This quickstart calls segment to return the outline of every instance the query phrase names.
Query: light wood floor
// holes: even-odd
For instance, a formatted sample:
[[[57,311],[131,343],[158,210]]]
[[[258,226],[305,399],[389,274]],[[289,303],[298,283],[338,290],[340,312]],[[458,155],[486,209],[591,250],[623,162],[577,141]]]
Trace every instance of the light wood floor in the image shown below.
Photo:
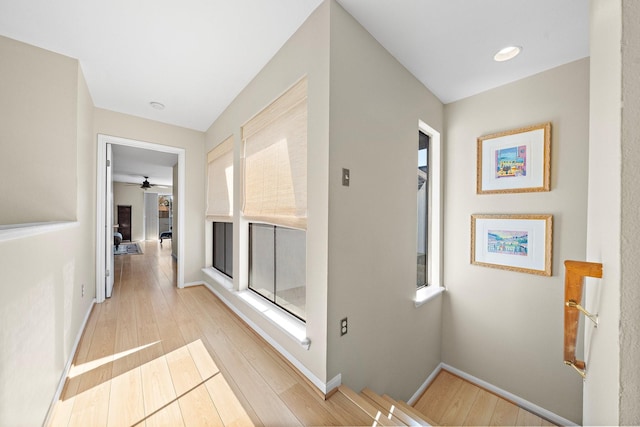
[[[418,401],[414,405],[415,409],[425,414],[438,425],[481,426],[553,426],[553,424],[484,389],[477,386],[443,369],[438,375]]]
[[[343,395],[336,393],[331,400],[325,401],[263,341],[255,335],[208,290],[201,286],[179,290],[175,286],[175,265],[170,256],[171,244],[143,243],[144,255],[124,255],[116,257],[116,280],[112,298],[94,307],[82,338],[60,401],[55,406],[50,426],[129,426],[134,425],[203,426],[371,425],[370,421],[351,411]]]
[[[171,241],[163,243],[147,242],[142,244],[144,254],[115,256],[116,275],[113,296],[104,303],[95,305],[81,340],[61,397],[54,407],[49,426],[263,426],[396,425],[414,409],[385,396],[381,398],[366,388],[360,396],[343,386],[326,401],[264,341],[256,335],[203,285],[179,290],[175,286],[176,266],[171,256]],[[482,425],[547,425],[544,421],[481,389],[473,390],[456,376],[440,374],[415,406],[432,424],[453,425],[471,424]]]

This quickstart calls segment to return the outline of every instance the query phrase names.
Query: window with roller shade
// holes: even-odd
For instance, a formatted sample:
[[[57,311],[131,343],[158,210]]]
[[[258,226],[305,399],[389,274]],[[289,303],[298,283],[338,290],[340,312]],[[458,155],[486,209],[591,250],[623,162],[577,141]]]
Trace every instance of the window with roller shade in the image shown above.
[[[301,319],[305,320],[306,282],[307,173],[307,81],[305,77],[243,126],[242,137],[244,146],[243,215],[249,223],[249,289]]]
[[[230,137],[217,146],[208,153],[207,182],[207,219],[213,221],[212,252],[212,267],[232,278],[233,276],[232,266],[233,262],[233,226],[232,222],[233,208],[233,138]]]

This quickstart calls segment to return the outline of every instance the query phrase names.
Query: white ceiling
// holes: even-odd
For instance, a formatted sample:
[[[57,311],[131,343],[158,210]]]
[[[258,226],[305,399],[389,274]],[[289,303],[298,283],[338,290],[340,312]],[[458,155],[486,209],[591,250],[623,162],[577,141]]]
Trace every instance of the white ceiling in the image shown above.
[[[113,163],[112,175],[113,181],[120,182],[131,183],[140,186],[147,176],[150,183],[159,186],[172,186],[173,166],[178,162],[178,158],[177,154],[173,154],[119,145],[112,145],[112,165]]]
[[[79,59],[94,102],[98,107],[203,131],[210,125],[304,21],[322,0],[114,0],[0,0],[0,34]],[[453,101],[583,57],[588,56],[588,0],[338,0],[371,34],[444,103]],[[523,53],[511,62],[496,64],[491,58],[497,50],[509,44],[522,45]],[[167,105],[162,112],[149,107],[152,100]]]

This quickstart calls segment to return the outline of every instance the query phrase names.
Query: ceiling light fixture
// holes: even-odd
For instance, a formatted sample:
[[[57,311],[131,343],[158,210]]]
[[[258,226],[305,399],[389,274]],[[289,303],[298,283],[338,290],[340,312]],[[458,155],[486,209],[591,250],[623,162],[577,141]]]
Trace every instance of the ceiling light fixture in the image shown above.
[[[502,49],[494,55],[494,61],[501,62],[506,61],[512,59],[518,55],[522,50],[522,48],[518,46],[509,46]]]
[[[157,102],[153,101],[149,103],[151,107],[157,110],[163,110],[165,107],[165,105],[159,102]]]

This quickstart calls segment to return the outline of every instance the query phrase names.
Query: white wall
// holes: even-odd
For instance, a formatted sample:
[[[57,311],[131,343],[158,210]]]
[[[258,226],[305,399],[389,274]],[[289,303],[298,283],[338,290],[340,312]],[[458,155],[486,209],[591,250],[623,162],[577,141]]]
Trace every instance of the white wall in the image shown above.
[[[329,212],[328,367],[329,378],[341,372],[343,382],[358,391],[366,386],[399,399],[408,400],[441,361],[441,297],[416,308],[413,301],[416,295],[417,189],[418,124],[420,119],[441,133],[443,126],[443,107],[439,100],[400,64],[354,19],[335,1],[331,5]],[[350,187],[344,187],[341,183],[342,168],[350,168]],[[340,319],[348,317],[349,332],[340,337]]]
[[[0,241],[0,344],[0,425],[31,426],[43,423],[63,370],[95,294],[95,140],[92,135],[93,105],[81,70],[77,61],[0,37],[0,58],[11,58],[12,72],[3,73],[2,83],[14,88],[16,98],[37,96],[33,102],[44,106],[35,117],[26,111],[14,111],[13,119],[2,122],[14,137],[7,139],[2,135],[3,158],[15,166],[24,166],[27,171],[44,161],[36,156],[27,160],[5,151],[36,134],[51,135],[51,138],[37,138],[28,142],[29,149],[45,153],[60,151],[72,157],[64,162],[68,170],[51,173],[48,165],[42,165],[48,175],[41,177],[40,187],[54,194],[58,192],[71,194],[72,201],[62,198],[63,210],[71,209],[70,217],[77,220],[64,229],[15,240]],[[18,218],[46,219],[18,202],[13,213]],[[59,101],[63,110],[72,109],[71,113],[60,115],[55,108]],[[54,135],[51,130],[67,129]],[[45,88],[41,87],[42,80],[48,82]],[[52,213],[59,212],[52,206]],[[6,94],[4,85],[0,91]],[[60,78],[60,87],[55,85]]]
[[[184,262],[185,283],[200,282],[200,270],[204,264],[203,244],[204,238],[204,229],[201,219],[204,214],[205,207],[204,198],[205,168],[202,157],[203,153],[204,133],[197,131],[166,124],[110,111],[96,108],[94,114],[94,133],[114,136],[180,148],[185,148],[185,230],[179,232],[184,232],[185,245]]]
[[[584,424],[640,425],[640,375],[636,366],[640,356],[640,312],[638,308],[640,267],[637,262],[640,249],[636,236],[640,228],[637,211],[640,201],[639,172],[637,166],[640,156],[638,115],[640,111],[640,84],[638,77],[640,60],[639,33],[640,6],[636,1],[621,0],[593,0],[591,4],[591,106],[588,247],[589,257],[603,263],[603,279],[589,281],[587,287],[586,306],[599,315],[600,323],[598,329],[586,330],[586,344],[588,353],[584,400]]]
[[[586,230],[589,95],[589,63],[586,58],[445,106],[445,190],[444,279],[447,290],[443,310],[443,361],[448,364],[508,391],[579,424],[582,414],[582,379],[563,363],[563,260],[585,260]],[[476,195],[476,137],[544,122],[552,122],[551,161],[551,191],[535,193]],[[470,215],[490,213],[553,213],[553,277],[545,277],[470,265]]]
[[[587,376],[584,386],[584,401],[583,422],[589,425],[619,425],[620,361],[619,335],[620,304],[621,186],[621,133],[621,55],[620,51],[621,23],[621,0],[596,0],[591,2],[590,46],[591,65],[590,100],[589,188],[587,260],[604,264],[602,280],[590,279],[585,282],[585,308],[600,315],[600,324],[598,328],[587,328],[585,338]]]

